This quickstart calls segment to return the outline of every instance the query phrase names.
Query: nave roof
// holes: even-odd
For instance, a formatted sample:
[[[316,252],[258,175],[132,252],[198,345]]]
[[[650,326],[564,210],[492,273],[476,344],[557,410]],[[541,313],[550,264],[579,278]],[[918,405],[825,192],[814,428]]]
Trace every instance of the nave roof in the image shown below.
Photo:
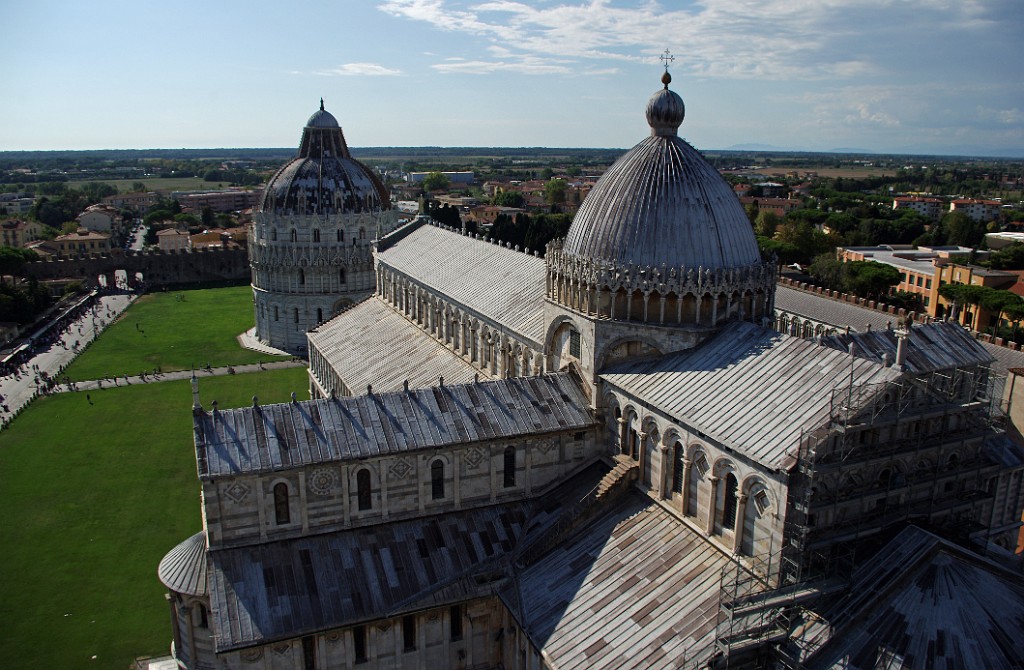
[[[538,376],[338,398],[321,399],[220,410],[194,412],[194,432],[198,474],[202,478],[274,471],[320,463],[386,456],[423,449],[542,434],[547,432],[586,429],[594,424],[584,394],[567,372]]]
[[[480,372],[466,361],[397,312],[377,296],[372,296],[307,334],[311,349],[323,355],[348,388],[355,393],[363,393],[369,385],[380,393],[402,389],[406,380],[413,389],[436,385],[442,376],[450,385],[472,382]]]
[[[376,255],[379,262],[429,288],[432,292],[468,309],[538,345],[543,343],[545,331],[543,312],[546,273],[544,259],[434,225],[422,225],[401,240]]]

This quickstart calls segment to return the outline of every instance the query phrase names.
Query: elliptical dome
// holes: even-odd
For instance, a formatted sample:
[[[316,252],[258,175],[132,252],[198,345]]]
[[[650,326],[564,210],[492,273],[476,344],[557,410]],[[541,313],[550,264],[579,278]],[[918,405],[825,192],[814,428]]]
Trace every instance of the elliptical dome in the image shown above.
[[[321,106],[309,119],[304,129],[297,157],[280,168],[267,184],[258,211],[286,215],[331,215],[385,210],[390,208],[390,200],[386,187],[372,170],[353,158],[350,153],[342,131],[335,117],[325,110],[321,99]]]
[[[680,96],[668,89],[669,78],[666,72],[665,87],[651,96],[645,111],[652,133],[613,164],[597,183],[580,207],[563,245],[564,252],[594,260],[629,265],[717,269],[745,267],[760,263],[761,259],[752,228],[744,210],[730,186],[699,152],[676,134],[684,117],[685,107]]]

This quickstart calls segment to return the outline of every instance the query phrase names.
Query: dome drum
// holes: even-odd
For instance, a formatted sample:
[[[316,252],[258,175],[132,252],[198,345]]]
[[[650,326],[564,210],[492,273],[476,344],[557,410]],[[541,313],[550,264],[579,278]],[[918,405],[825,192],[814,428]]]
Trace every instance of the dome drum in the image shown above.
[[[776,265],[771,260],[736,268],[717,268],[655,267],[619,264],[607,261],[597,261],[565,252],[557,242],[549,245],[546,256],[547,275],[546,298],[560,306],[597,318],[662,325],[674,325],[704,328],[716,327],[727,321],[736,319],[756,321],[772,314]]]

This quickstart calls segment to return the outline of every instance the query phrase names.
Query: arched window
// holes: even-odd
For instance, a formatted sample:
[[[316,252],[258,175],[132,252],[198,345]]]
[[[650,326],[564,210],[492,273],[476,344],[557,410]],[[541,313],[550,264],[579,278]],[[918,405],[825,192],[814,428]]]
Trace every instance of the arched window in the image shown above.
[[[344,268],[339,268],[339,281],[342,285],[346,283],[346,279],[345,272]]]
[[[342,229],[338,229],[336,232],[336,241],[339,242],[343,242],[344,238],[344,234]]]
[[[297,308],[293,308],[293,320],[295,324],[299,323],[299,312]]]
[[[356,475],[357,493],[357,506],[360,511],[372,509],[371,480],[369,469],[363,468],[358,471]]]
[[[279,319],[279,308],[276,304],[274,307],[274,321],[278,321]]]
[[[273,493],[276,524],[281,525],[290,523],[290,513],[288,485],[284,483],[278,483],[273,488]]]
[[[503,485],[507,488],[516,486],[516,455],[514,447],[508,446],[504,451],[504,480]]]
[[[366,229],[361,227],[359,230],[359,239],[365,239],[366,235]]]
[[[431,467],[431,481],[432,499],[436,500],[443,499],[445,495],[444,488],[444,464],[442,460],[438,459],[432,462]]]
[[[671,489],[673,493],[682,493],[684,468],[683,460],[684,458],[684,450],[682,444],[678,441],[674,443],[673,456],[672,485]]]
[[[290,233],[290,238],[292,242],[296,242],[297,240],[297,231],[293,228]]]
[[[737,495],[738,483],[736,477],[730,472],[726,477],[724,483],[724,493],[723,510],[722,527],[730,530],[735,528],[738,499]]]
[[[314,229],[313,232],[313,242],[320,242],[320,230],[318,229]]]
[[[305,282],[305,275],[304,270],[300,268],[299,271],[299,284],[304,286]]]
[[[322,308],[318,308],[317,311],[317,322],[322,324],[323,320],[323,313]]]
[[[208,628],[209,625],[208,620],[208,613],[204,603],[197,603],[196,608],[196,625],[200,628]]]
[[[277,238],[277,232],[276,228],[275,228],[271,230],[271,240],[276,242]]]

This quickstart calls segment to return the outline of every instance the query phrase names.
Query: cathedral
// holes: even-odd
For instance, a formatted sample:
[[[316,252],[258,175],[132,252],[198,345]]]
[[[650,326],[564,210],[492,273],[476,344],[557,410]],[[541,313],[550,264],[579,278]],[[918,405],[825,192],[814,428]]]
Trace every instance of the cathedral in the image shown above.
[[[685,108],[667,73],[645,107],[650,134],[611,166],[584,201],[565,239],[534,251],[446,228],[422,216],[395,228],[383,189],[366,169],[348,168],[329,190],[312,176],[316,155],[350,166],[338,123],[322,109],[309,119],[298,157],[270,182],[254,227],[253,280],[259,337],[308,354],[310,399],[229,409],[205,402],[193,381],[194,444],[201,491],[203,530],[172,549],[158,565],[171,613],[172,653],[182,669],[457,668],[461,670],[609,668],[1019,668],[1024,630],[1024,583],[1013,553],[1024,503],[1024,451],[1004,432],[1000,382],[986,350],[953,323],[804,338],[780,332],[775,321],[775,264],[760,255],[750,223],[727,182],[678,134]]]

